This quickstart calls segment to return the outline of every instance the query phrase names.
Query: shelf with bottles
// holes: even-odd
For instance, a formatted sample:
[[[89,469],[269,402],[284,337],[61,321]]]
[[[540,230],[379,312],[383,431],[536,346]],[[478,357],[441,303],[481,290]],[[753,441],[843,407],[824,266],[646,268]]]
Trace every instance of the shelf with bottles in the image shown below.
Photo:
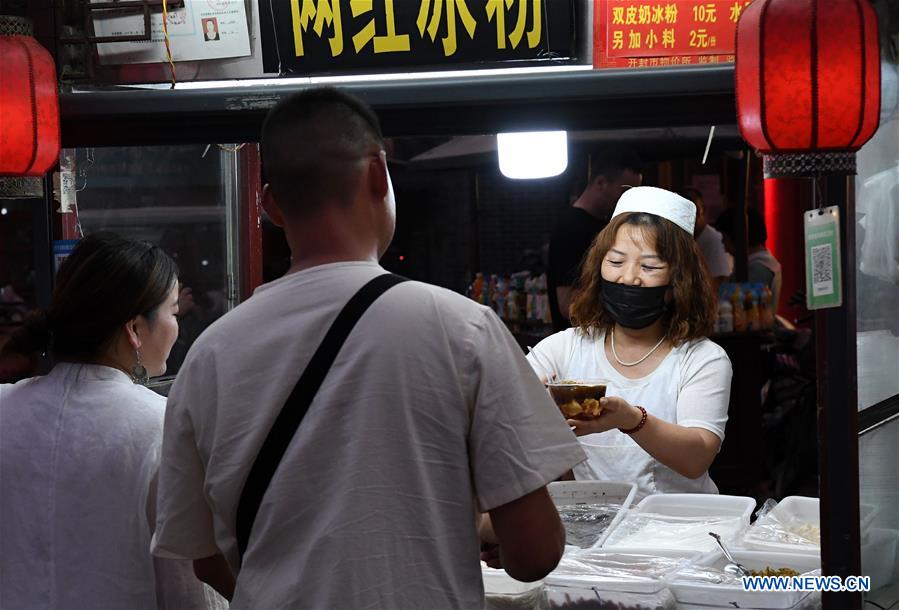
[[[551,321],[546,279],[546,274],[532,275],[528,270],[508,275],[477,273],[466,291],[466,296],[492,309],[513,331],[520,330],[533,331],[551,327]]]
[[[722,283],[719,289],[718,316],[716,324],[716,335],[725,335],[735,333],[770,333],[775,327],[775,313],[772,301],[772,293],[768,286],[761,283]]]

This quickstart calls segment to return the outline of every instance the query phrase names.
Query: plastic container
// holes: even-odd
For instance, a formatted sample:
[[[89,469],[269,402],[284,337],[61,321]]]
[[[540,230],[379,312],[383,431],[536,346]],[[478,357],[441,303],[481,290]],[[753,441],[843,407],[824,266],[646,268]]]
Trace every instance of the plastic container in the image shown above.
[[[744,591],[740,578],[722,571],[728,562],[720,551],[705,556],[694,565],[685,567],[669,578],[669,587],[673,592],[679,604],[691,604],[716,607],[761,608],[792,608],[810,594],[804,591]],[[820,560],[807,555],[731,549],[731,553],[736,561],[751,571],[761,571],[768,567],[775,569],[789,568],[801,574],[820,574]]]
[[[687,517],[698,516],[733,516],[743,518],[747,524],[757,502],[751,497],[711,494],[685,494],[654,494],[646,497],[637,505],[636,510],[642,512],[660,513],[675,516]]]
[[[785,498],[767,514],[760,518],[747,531],[741,544],[748,549],[753,549],[776,552],[797,553],[820,556],[820,511],[818,498],[799,496],[790,496]],[[862,543],[867,542],[868,532],[876,514],[875,508],[867,504],[860,504]],[[813,531],[818,533],[818,540],[812,535]]]
[[[749,497],[708,494],[657,494],[646,497],[632,510],[622,518],[603,543],[603,549],[654,552],[687,556],[716,550],[717,544],[708,532],[718,533],[728,543],[736,542],[749,525],[749,519],[755,506],[755,500]]]
[[[601,546],[611,532],[622,518],[625,512],[631,505],[636,494],[637,489],[636,485],[629,483],[602,481],[563,481],[550,483],[547,487],[548,491],[556,506],[560,508],[581,504],[585,505],[602,504],[617,505],[619,508],[612,521],[594,544],[593,548]]]
[[[543,581],[525,583],[511,578],[504,570],[491,568],[482,563],[482,577],[485,594],[485,610],[531,610],[538,607],[542,594]]]
[[[577,555],[564,557],[557,568],[544,579],[543,598],[540,608],[544,610],[606,610],[617,608],[624,610],[634,609],[673,610],[677,607],[675,597],[666,585],[666,577],[674,573],[684,565],[684,559],[644,555],[618,554],[595,549]]]

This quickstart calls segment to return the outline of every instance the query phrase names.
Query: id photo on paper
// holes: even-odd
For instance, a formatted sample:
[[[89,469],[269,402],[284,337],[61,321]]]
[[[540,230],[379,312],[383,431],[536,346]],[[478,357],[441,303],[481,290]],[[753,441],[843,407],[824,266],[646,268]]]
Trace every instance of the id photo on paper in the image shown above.
[[[217,18],[214,17],[210,18],[205,18],[201,19],[202,27],[205,41],[216,41],[220,40]]]

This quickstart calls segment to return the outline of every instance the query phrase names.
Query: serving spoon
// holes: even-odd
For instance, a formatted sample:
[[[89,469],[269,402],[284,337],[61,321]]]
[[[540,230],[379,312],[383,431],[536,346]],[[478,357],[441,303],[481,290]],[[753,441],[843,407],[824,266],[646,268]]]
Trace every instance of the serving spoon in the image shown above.
[[[709,535],[715,539],[722,550],[726,558],[731,563],[725,564],[724,571],[738,576],[745,577],[751,576],[751,572],[735,560],[723,543],[720,536],[713,532],[709,532]]]

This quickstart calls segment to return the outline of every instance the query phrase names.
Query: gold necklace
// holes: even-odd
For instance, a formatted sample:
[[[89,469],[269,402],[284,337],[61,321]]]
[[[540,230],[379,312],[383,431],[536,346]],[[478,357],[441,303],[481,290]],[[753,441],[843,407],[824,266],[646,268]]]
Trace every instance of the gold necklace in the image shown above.
[[[660,347],[666,338],[665,334],[654,347],[641,358],[639,360],[632,362],[625,362],[621,360],[616,351],[614,335],[614,326],[611,330],[611,350],[615,359],[621,366],[630,367],[638,365],[642,363]]]

